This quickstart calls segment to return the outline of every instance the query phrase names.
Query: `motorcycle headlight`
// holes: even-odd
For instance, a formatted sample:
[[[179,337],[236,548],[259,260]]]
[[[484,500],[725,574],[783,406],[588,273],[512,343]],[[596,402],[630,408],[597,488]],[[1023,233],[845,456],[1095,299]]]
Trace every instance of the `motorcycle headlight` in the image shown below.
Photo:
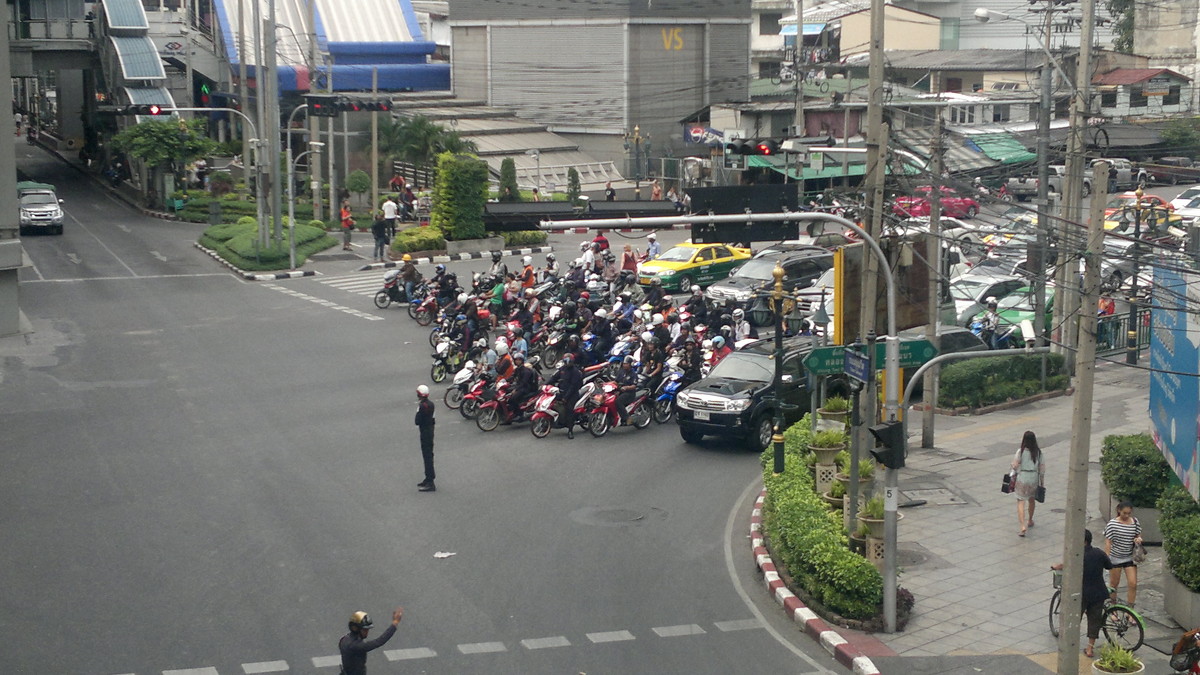
[[[726,401],[725,406],[726,410],[730,411],[739,412],[746,410],[750,404],[750,399],[736,399],[732,400]]]

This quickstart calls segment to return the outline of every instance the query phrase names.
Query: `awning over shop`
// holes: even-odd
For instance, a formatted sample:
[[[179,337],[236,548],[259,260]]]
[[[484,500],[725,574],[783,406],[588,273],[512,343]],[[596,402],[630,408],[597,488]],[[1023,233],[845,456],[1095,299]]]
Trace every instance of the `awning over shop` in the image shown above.
[[[1037,158],[1036,154],[1031,152],[1018,139],[1007,133],[999,133],[995,134],[979,134],[968,136],[964,143],[969,147],[973,147],[990,158],[1006,165],[1032,162]]]
[[[815,23],[811,24],[807,23],[804,26],[804,36],[811,36],[819,35],[826,27],[826,23]],[[797,33],[795,23],[782,26],[779,34],[785,36],[793,36]]]

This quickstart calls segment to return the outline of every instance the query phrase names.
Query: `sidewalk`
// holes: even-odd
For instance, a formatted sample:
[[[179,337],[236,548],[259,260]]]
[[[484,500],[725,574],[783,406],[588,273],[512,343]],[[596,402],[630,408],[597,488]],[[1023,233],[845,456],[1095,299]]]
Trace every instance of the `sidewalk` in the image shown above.
[[[934,449],[911,448],[901,477],[902,503],[909,499],[927,499],[926,505],[904,509],[899,529],[900,583],[917,597],[914,614],[903,633],[875,635],[895,656],[873,655],[874,664],[884,673],[1043,673],[1055,670],[1057,644],[1048,629],[1048,603],[1053,592],[1048,567],[1062,558],[1066,474],[1063,468],[1069,451],[1073,397],[1063,397],[979,417],[937,417]],[[1100,443],[1105,435],[1148,432],[1149,375],[1144,371],[1102,362],[1097,369],[1087,502],[1088,525],[1100,543],[1104,523],[1097,509]],[[1036,508],[1036,526],[1020,539],[1014,497],[1000,493],[1001,480],[1025,429],[1035,430],[1046,456],[1047,501]],[[1148,559],[1139,569],[1138,611],[1147,619],[1146,644],[1137,652],[1150,672],[1168,672],[1166,652],[1181,632],[1164,613],[1160,581],[1164,556],[1160,547],[1150,547]],[[1083,673],[1089,673],[1088,660],[1081,655]],[[919,430],[918,412],[910,427]]]

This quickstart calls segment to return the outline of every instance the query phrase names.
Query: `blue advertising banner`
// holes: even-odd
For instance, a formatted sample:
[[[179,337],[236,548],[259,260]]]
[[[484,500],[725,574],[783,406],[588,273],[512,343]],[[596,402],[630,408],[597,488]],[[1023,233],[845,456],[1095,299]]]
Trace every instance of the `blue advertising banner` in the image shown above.
[[[1200,275],[1184,272],[1177,268],[1185,263],[1179,261],[1167,261],[1172,267],[1155,265],[1150,347],[1151,383],[1149,401],[1153,440],[1193,498],[1200,500],[1200,462],[1198,446],[1198,430],[1200,423],[1200,327]]]

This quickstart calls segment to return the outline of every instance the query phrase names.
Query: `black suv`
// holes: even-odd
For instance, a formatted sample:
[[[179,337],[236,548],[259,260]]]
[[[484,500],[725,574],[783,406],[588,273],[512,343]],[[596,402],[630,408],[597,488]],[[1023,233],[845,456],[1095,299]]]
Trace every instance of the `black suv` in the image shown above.
[[[727,305],[730,300],[746,310],[751,322],[760,326],[770,322],[770,314],[764,299],[754,297],[759,292],[772,288],[774,283],[773,271],[777,262],[784,268],[784,291],[806,288],[815,282],[823,272],[833,266],[833,254],[828,250],[814,246],[805,246],[795,250],[761,253],[737,269],[727,278],[719,281],[708,287],[706,295],[715,305]]]
[[[680,391],[676,398],[676,416],[684,442],[694,443],[709,435],[738,438],[748,443],[751,448],[762,452],[772,441],[774,417],[774,398],[772,392],[774,373],[774,339],[767,339],[752,343],[730,354],[714,367],[708,376]],[[802,361],[812,350],[812,337],[787,338],[784,342],[782,400],[797,407],[786,412],[785,427],[802,417],[810,405],[810,393]],[[847,395],[848,389],[844,379],[833,379],[828,388],[829,395]]]

